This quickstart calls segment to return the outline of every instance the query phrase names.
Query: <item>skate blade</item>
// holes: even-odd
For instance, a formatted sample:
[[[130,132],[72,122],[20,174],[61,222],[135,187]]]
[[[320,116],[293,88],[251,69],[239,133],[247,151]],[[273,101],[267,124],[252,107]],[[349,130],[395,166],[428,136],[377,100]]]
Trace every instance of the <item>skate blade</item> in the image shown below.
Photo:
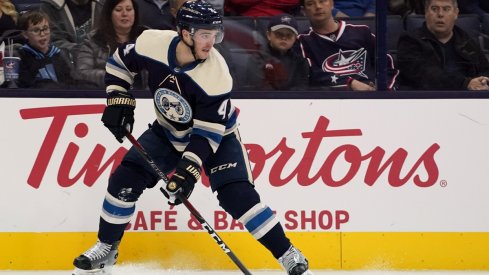
[[[73,275],[97,275],[101,274],[110,275],[111,273],[112,268],[111,267],[109,268],[97,269],[89,270],[85,270],[77,268],[76,267],[72,274]]]

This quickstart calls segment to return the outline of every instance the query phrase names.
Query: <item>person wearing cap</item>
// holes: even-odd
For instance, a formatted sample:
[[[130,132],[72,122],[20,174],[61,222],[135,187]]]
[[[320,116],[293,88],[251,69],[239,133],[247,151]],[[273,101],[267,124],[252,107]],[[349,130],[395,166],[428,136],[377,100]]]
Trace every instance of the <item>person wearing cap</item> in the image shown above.
[[[302,54],[308,61],[310,68],[309,85],[316,89],[337,90],[372,91],[376,90],[375,55],[375,36],[366,25],[353,25],[341,20],[335,20],[332,13],[334,5],[334,0],[300,0],[306,17],[310,20],[311,29],[306,33],[300,34],[298,38]],[[389,54],[387,72],[388,83],[387,88],[393,91],[398,72],[394,67],[392,58]]]
[[[247,64],[246,75],[246,81],[253,89],[260,90],[302,90],[307,87],[309,70],[308,65],[305,59],[294,51],[292,49],[297,39],[298,32],[297,29],[297,23],[294,17],[288,14],[280,14],[271,18],[266,35],[268,42],[263,49],[254,54],[249,60]]]

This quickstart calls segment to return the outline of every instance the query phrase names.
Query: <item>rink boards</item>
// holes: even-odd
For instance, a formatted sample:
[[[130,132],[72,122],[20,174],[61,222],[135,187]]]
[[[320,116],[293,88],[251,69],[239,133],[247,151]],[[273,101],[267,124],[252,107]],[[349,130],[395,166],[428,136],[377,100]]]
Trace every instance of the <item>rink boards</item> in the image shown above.
[[[240,132],[249,154],[257,186],[263,200],[274,209],[291,239],[308,257],[313,269],[466,269],[489,270],[489,222],[487,218],[489,186],[487,182],[489,171],[489,118],[488,99],[396,99],[342,100],[337,99],[251,100],[233,100],[240,111]],[[101,124],[100,117],[104,107],[102,99],[57,99],[2,98],[0,106],[7,119],[2,120],[2,129],[13,129],[2,136],[1,165],[4,178],[4,195],[0,203],[0,269],[69,269],[73,258],[93,244],[96,238],[99,215],[108,177],[129,146],[127,141],[121,146]],[[165,268],[227,269],[235,267],[209,235],[202,230],[184,207],[170,208],[159,191],[155,189],[144,192],[121,246],[120,262],[155,262]],[[249,269],[279,268],[273,257],[221,209],[204,178],[197,186],[190,200]],[[154,118],[152,102],[148,99],[137,99],[135,136],[139,135]]]

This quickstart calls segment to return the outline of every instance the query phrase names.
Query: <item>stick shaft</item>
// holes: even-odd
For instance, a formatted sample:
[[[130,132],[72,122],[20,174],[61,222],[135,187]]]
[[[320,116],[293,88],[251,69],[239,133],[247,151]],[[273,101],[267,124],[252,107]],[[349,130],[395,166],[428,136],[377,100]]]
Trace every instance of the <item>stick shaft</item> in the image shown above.
[[[182,201],[189,211],[194,216],[207,232],[215,241],[220,247],[230,258],[242,272],[246,275],[252,275],[248,270],[227,245],[219,236],[215,231],[189,201],[187,198],[180,193],[178,193],[177,198]],[[169,181],[169,180],[165,173],[162,172],[147,152],[137,140],[133,137],[131,133],[126,133],[126,136],[139,153],[158,175],[163,181],[166,185]],[[161,193],[167,194],[166,190],[162,186],[160,189]]]

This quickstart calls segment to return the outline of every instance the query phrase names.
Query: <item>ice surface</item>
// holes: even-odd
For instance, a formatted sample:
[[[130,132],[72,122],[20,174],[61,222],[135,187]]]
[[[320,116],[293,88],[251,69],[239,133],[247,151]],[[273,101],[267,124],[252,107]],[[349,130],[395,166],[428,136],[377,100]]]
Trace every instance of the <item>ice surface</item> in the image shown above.
[[[234,275],[243,274],[239,271],[206,271],[184,270],[164,270],[159,268],[146,265],[140,265],[122,264],[124,265],[115,266],[111,275],[174,275]],[[370,270],[348,271],[339,271],[326,270],[322,271],[314,271],[314,275],[458,275],[462,274],[467,275],[489,275],[489,271],[380,271]],[[10,271],[0,270],[0,275],[70,275],[72,270],[58,271]],[[250,272],[255,275],[285,275],[284,271],[274,270],[267,271],[265,270],[251,270]]]

